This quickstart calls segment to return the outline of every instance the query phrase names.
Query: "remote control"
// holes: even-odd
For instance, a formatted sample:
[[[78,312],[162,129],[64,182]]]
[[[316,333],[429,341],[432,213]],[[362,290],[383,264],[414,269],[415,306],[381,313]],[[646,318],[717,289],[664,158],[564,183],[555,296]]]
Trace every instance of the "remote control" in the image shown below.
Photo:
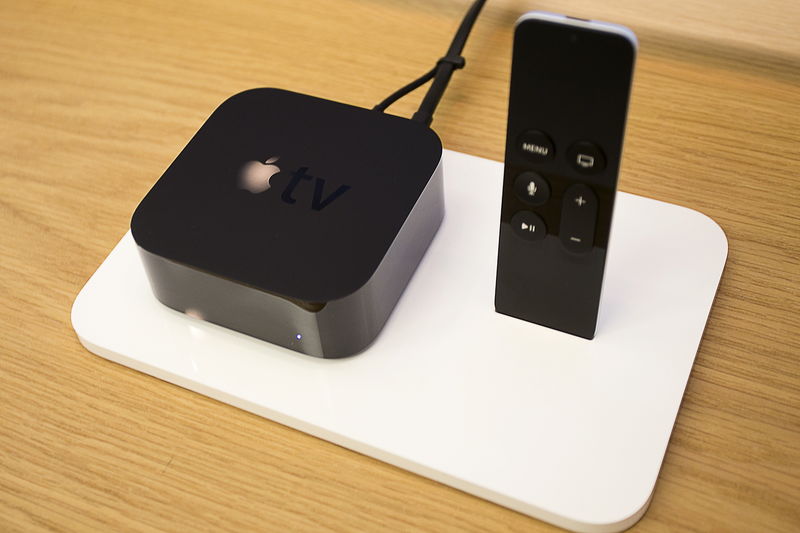
[[[637,42],[633,33],[625,27],[542,12],[529,12],[519,19],[515,28],[503,187],[495,300],[495,311],[588,339],[594,338],[611,226]]]

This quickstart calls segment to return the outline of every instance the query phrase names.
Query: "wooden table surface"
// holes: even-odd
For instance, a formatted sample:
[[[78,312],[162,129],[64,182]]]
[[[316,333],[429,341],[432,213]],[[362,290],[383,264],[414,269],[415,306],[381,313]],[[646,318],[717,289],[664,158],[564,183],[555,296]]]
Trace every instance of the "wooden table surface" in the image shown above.
[[[256,86],[275,86],[368,107],[429,68],[443,54],[468,2],[464,0],[214,1],[96,0],[90,1],[0,0],[0,463],[0,531],[76,530],[113,531],[133,530],[548,531],[552,526],[97,357],[81,347],[70,325],[70,307],[79,290],[127,229],[135,206],[208,115],[227,95]],[[490,0],[465,50],[467,69],[457,72],[432,124],[447,148],[502,160],[512,24],[521,12],[536,8],[624,23],[637,33],[641,42],[620,189],[697,209],[716,219],[729,237],[729,258],[648,512],[636,531],[800,531],[800,258],[800,5],[794,0],[687,2]],[[390,110],[409,117],[421,95],[413,95]]]

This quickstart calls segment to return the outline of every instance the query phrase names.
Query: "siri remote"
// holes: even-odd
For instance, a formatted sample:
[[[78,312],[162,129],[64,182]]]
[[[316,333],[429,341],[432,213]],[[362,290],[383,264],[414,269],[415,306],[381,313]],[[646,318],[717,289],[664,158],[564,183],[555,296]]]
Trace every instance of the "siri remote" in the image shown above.
[[[515,29],[502,200],[495,301],[497,312],[592,340],[595,334],[618,178],[632,77],[637,49],[636,36],[626,27],[542,12],[530,12],[520,18]]]

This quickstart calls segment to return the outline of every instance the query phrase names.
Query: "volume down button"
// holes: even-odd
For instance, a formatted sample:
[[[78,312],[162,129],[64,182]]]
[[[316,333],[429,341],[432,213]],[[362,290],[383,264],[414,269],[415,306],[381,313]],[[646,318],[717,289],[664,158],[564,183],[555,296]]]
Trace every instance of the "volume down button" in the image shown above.
[[[597,216],[598,202],[596,195],[586,184],[575,184],[567,189],[563,197],[562,210],[559,234],[563,246],[570,251],[581,253],[590,251],[593,245],[594,236]]]

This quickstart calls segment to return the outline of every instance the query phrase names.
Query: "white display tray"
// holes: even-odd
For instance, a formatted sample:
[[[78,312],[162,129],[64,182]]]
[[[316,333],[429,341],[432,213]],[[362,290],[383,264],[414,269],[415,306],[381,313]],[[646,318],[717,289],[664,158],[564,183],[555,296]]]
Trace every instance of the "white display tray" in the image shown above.
[[[648,506],[727,255],[727,239],[717,223],[696,211],[619,192],[596,338],[590,341],[495,313],[493,304],[503,164],[447,150],[444,157],[446,213],[443,225],[377,341],[357,357],[322,361],[184,315],[159,304],[152,294],[130,233],[126,234],[78,295],[71,312],[74,329],[86,349],[106,358],[551,523],[581,532],[621,531],[636,522]]]

